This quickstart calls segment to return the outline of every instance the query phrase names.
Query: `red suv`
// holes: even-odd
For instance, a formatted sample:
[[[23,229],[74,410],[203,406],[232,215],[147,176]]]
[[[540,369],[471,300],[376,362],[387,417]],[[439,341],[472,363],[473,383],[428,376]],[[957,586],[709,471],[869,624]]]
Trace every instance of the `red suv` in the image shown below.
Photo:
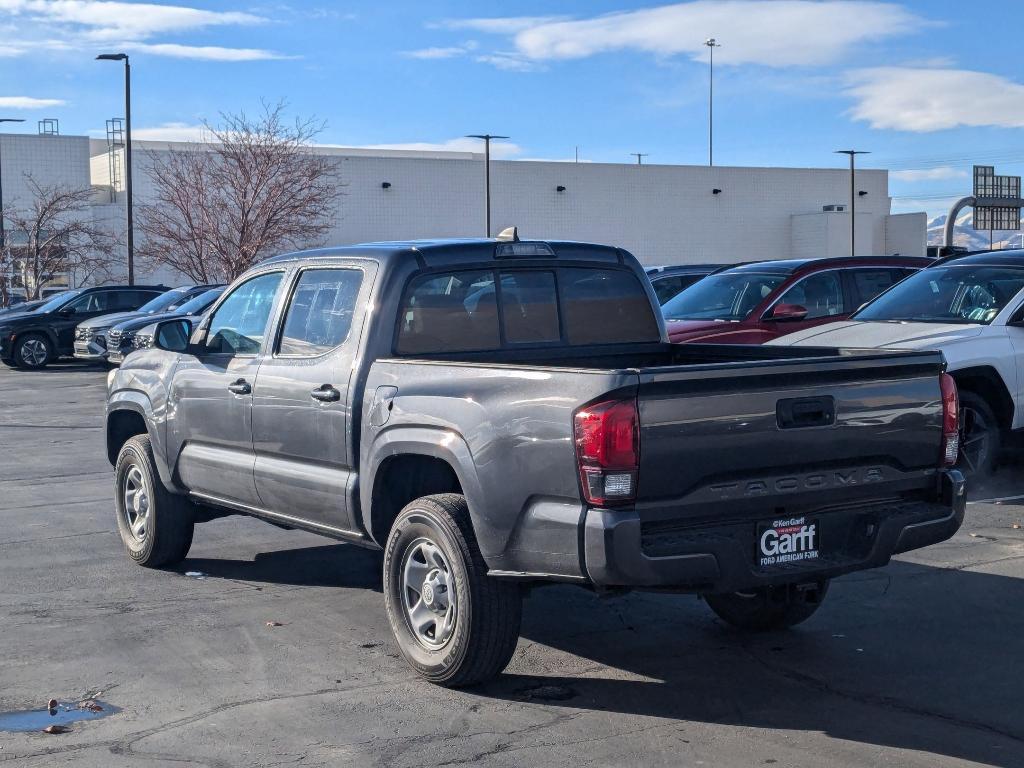
[[[721,269],[684,290],[662,306],[671,342],[685,342],[759,344],[802,329],[847,318],[863,304],[905,277],[934,262],[927,257],[851,257],[755,262]]]

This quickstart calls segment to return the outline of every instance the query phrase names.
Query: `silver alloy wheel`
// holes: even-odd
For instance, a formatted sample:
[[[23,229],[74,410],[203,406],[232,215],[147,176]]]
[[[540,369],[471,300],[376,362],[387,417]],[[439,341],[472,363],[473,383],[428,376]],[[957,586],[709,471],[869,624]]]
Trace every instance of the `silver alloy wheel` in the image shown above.
[[[402,601],[408,624],[414,635],[423,646],[431,650],[436,650],[444,646],[454,631],[457,612],[457,595],[451,570],[440,548],[428,539],[421,538],[414,541],[404,553],[402,565]]]
[[[47,356],[47,349],[44,341],[37,338],[30,338],[22,342],[21,347],[21,358],[26,365],[33,367],[37,367],[45,363]]]
[[[961,429],[960,440],[960,456],[965,469],[973,473],[986,466],[990,451],[990,433],[991,427],[987,422],[983,414],[968,406],[961,409],[960,418]]]
[[[136,541],[140,543],[144,542],[148,533],[148,524],[150,509],[150,496],[145,477],[137,465],[131,464],[125,476],[123,496],[125,516],[128,527]]]

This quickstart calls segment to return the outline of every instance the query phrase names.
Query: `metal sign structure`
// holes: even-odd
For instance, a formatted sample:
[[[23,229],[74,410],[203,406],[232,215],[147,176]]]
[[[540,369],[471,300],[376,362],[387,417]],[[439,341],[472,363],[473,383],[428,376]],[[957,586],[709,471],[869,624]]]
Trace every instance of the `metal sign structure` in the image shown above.
[[[996,175],[993,166],[974,165],[973,169],[975,201],[974,205],[973,228],[980,231],[1003,230],[1019,230],[1021,215],[1021,176]]]

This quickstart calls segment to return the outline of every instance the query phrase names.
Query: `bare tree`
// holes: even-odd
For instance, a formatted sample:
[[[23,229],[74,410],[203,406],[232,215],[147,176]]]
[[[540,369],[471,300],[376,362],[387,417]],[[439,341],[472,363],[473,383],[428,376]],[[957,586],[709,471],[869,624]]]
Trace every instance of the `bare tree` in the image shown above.
[[[6,285],[6,275],[12,275],[20,284],[29,300],[38,298],[43,287],[57,275],[67,274],[72,284],[80,285],[89,280],[102,282],[110,279],[116,256],[117,239],[109,232],[93,223],[90,209],[93,192],[90,188],[72,188],[60,185],[45,185],[36,181],[29,173],[25,175],[31,196],[25,205],[15,203],[5,207],[4,215],[7,221],[7,243],[0,258],[0,268],[4,269],[4,298],[9,298],[10,285]]]
[[[286,123],[283,102],[272,107],[265,104],[260,116],[252,119],[244,114],[222,115],[221,127],[206,125],[208,137],[201,145],[185,150],[170,148],[164,152],[150,152],[147,172],[155,190],[155,200],[140,209],[139,228],[143,238],[138,252],[151,263],[171,267],[198,282],[230,281],[258,261],[286,249],[316,245],[327,232],[340,191],[330,159],[310,152],[310,142],[324,127],[309,120]]]

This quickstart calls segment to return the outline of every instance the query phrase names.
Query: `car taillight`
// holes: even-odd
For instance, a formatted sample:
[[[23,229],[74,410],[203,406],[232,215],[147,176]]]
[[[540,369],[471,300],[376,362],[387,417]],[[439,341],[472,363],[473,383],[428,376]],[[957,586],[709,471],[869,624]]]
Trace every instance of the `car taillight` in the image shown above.
[[[635,399],[617,401],[606,401],[582,408],[574,414],[574,431],[578,464],[583,492],[587,502],[597,505],[607,505],[632,501],[635,497],[639,459],[639,417]]]
[[[959,448],[959,406],[957,389],[955,381],[952,376],[947,373],[942,373],[940,379],[940,388],[942,399],[943,414],[942,425],[943,432],[941,454],[941,466],[948,467],[953,467],[957,463]]]

